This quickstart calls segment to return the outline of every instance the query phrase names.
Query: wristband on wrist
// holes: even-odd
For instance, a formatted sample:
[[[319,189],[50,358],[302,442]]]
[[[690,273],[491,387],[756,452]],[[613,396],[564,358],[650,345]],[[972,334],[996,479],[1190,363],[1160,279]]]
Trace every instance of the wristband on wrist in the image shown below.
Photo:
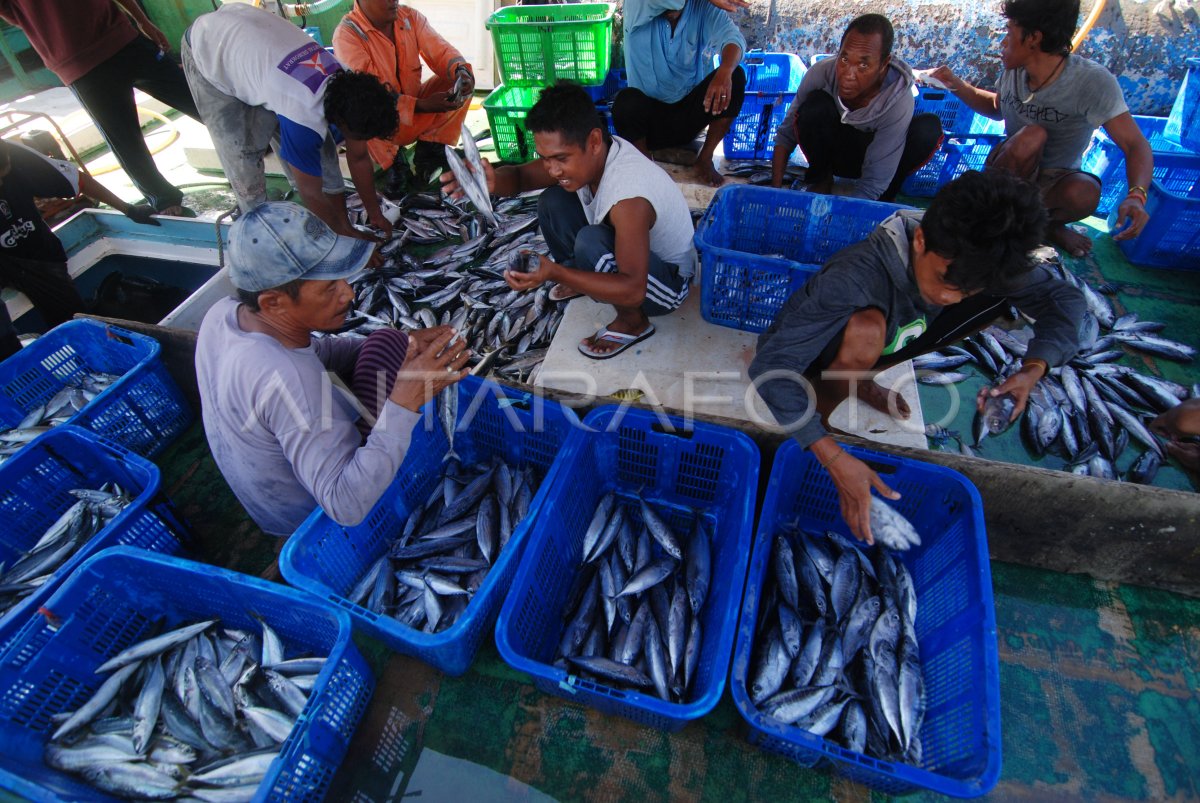
[[[827,461],[821,463],[822,468],[827,469],[841,457],[846,452],[839,448],[837,452]]]
[[[1148,194],[1147,189],[1139,185],[1135,185],[1130,187],[1127,193],[1127,197],[1138,195],[1144,203],[1148,198]]]
[[[1032,365],[1039,365],[1042,369],[1042,376],[1048,375],[1050,371],[1050,367],[1047,361],[1040,358],[1033,357],[1035,358],[1029,358],[1024,361],[1023,367],[1028,367]]]

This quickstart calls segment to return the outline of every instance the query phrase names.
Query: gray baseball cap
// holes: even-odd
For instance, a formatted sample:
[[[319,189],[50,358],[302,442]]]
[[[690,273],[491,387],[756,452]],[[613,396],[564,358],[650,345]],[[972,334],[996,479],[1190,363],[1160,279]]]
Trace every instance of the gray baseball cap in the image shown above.
[[[230,278],[234,286],[242,290],[256,292],[275,288],[297,279],[310,280],[333,280],[347,278],[365,266],[372,253],[373,244],[366,240],[338,235],[323,221],[305,208],[290,202],[266,202],[244,214],[232,225],[229,237]]]

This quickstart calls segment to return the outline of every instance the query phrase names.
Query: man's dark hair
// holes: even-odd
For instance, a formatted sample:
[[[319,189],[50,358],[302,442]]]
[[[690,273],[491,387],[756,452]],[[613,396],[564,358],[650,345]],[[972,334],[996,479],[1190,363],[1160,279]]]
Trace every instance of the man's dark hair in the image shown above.
[[[364,139],[390,138],[400,124],[394,97],[375,76],[365,72],[343,70],[334,74],[327,82],[324,100],[324,112],[327,121],[343,129],[343,134],[351,133]]]
[[[598,128],[607,136],[607,131],[593,101],[579,84],[566,80],[559,80],[554,85],[544,88],[525,119],[525,128],[530,133],[558,133],[564,141],[580,148],[584,148],[591,131]]]
[[[1010,288],[1016,279],[1031,269],[1034,263],[1028,254],[1042,242],[1048,216],[1037,187],[1004,171],[989,170],[985,172],[970,171],[941,188],[934,197],[921,222],[926,249],[950,261],[945,278],[947,283],[965,292],[981,291],[998,294]]]
[[[891,54],[894,42],[894,30],[892,25],[886,17],[879,14],[871,13],[862,15],[854,19],[848,26],[842,37],[841,44],[844,44],[847,35],[852,32],[865,36],[870,36],[874,34],[880,34],[882,41],[881,59],[887,59]]]
[[[1042,52],[1066,55],[1071,52],[1071,39],[1076,29],[1080,12],[1080,3],[1076,0],[1005,0],[1003,7],[1003,15],[1021,28],[1028,35],[1036,31],[1042,34],[1041,48]]]
[[[303,279],[296,279],[277,287],[259,291],[252,291],[236,288],[236,298],[253,312],[260,312],[259,296],[263,293],[275,290],[283,293],[293,300],[298,299]]]

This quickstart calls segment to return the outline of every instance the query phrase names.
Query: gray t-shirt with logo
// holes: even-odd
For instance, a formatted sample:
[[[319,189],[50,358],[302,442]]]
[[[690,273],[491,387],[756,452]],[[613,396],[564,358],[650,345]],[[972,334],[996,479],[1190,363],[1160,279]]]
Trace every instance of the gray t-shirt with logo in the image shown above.
[[[1011,136],[1028,124],[1039,124],[1047,130],[1047,139],[1040,167],[1044,169],[1060,168],[1077,169],[1095,129],[1128,110],[1121,90],[1115,77],[1103,66],[1086,58],[1069,55],[1056,80],[1042,90],[1031,92],[1027,74],[1024,68],[1003,71],[997,91],[1000,110],[1003,116],[1007,136]]]

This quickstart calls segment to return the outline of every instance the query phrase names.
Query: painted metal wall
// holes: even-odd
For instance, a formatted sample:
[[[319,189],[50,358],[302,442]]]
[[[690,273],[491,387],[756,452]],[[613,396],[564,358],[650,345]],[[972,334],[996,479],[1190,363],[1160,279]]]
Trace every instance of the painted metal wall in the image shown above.
[[[964,77],[990,89],[999,76],[998,47],[1004,29],[999,0],[760,0],[739,19],[751,47],[796,53],[806,58],[815,53],[834,52],[846,24],[860,13],[881,12],[891,19],[897,30],[896,52],[916,68],[947,64]],[[1118,76],[1130,108],[1135,114],[1167,114],[1186,69],[1184,59],[1200,55],[1200,0],[1108,0],[1107,6],[1078,52],[1103,64]],[[1084,17],[1091,8],[1092,0],[1082,0]]]

